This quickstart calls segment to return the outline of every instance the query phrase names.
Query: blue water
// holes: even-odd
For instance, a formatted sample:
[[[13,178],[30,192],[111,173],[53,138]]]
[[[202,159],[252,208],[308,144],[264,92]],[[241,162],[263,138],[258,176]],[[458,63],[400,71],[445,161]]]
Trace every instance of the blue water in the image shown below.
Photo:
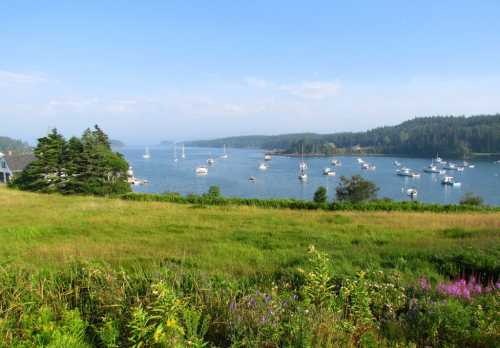
[[[450,174],[463,184],[459,187],[441,185],[441,175],[422,173],[420,178],[408,178],[396,176],[393,162],[397,160],[405,166],[420,172],[430,163],[430,159],[394,157],[363,156],[364,160],[376,166],[376,171],[363,171],[357,162],[357,157],[345,156],[336,156],[342,163],[341,167],[330,166],[330,158],[305,158],[309,168],[307,182],[303,183],[298,180],[298,158],[274,156],[267,171],[259,171],[258,167],[263,158],[264,152],[259,150],[241,149],[228,149],[229,159],[219,159],[222,149],[198,148],[186,148],[186,159],[179,158],[178,162],[174,162],[173,147],[150,148],[151,159],[147,160],[143,159],[144,148],[129,148],[120,150],[132,166],[136,177],[149,180],[149,184],[142,186],[133,186],[134,191],[154,193],[177,192],[184,194],[193,193],[200,194],[206,192],[211,185],[219,185],[222,195],[259,198],[290,197],[304,199],[311,199],[316,189],[321,185],[327,188],[330,198],[333,198],[341,175],[349,176],[359,174],[375,183],[380,189],[378,197],[387,197],[397,200],[408,200],[406,188],[416,188],[418,192],[418,200],[426,202],[443,203],[457,203],[465,192],[471,192],[482,197],[489,204],[500,205],[500,164],[494,164],[492,160],[470,161],[476,167],[460,173],[455,171]],[[205,164],[210,154],[216,161],[215,165],[209,168],[208,176],[196,176],[195,171],[196,166]],[[332,167],[338,173],[334,178],[321,175],[325,167]],[[257,180],[253,183],[247,179],[251,176],[255,176]]]

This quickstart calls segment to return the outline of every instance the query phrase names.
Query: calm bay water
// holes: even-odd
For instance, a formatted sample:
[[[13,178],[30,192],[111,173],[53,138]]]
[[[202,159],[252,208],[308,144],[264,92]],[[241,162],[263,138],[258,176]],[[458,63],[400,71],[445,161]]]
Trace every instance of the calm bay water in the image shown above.
[[[200,148],[186,148],[186,159],[180,159],[180,149],[178,149],[179,162],[174,162],[173,147],[150,148],[151,158],[147,160],[143,159],[144,148],[128,147],[120,150],[132,166],[136,177],[149,180],[149,184],[133,187],[134,191],[151,193],[178,192],[182,194],[194,193],[199,194],[206,192],[211,185],[218,185],[223,195],[258,198],[290,197],[304,199],[312,199],[315,190],[321,185],[327,187],[330,198],[333,198],[341,175],[349,176],[358,174],[376,183],[380,190],[378,196],[391,198],[397,200],[408,200],[406,188],[416,188],[418,192],[418,200],[426,202],[445,203],[457,203],[465,192],[472,192],[484,198],[485,202],[489,204],[500,205],[500,164],[494,164],[492,160],[471,161],[476,168],[466,168],[464,172],[450,172],[462,186],[441,186],[441,175],[423,173],[422,169],[430,163],[430,159],[394,157],[364,156],[364,160],[376,166],[376,170],[370,171],[362,170],[357,162],[357,157],[345,156],[336,156],[342,163],[341,167],[330,166],[330,158],[305,158],[309,168],[307,182],[303,183],[298,180],[298,158],[274,156],[267,171],[261,171],[257,168],[263,159],[264,152],[259,150],[239,149],[228,149],[229,159],[220,159],[222,149]],[[394,161],[397,160],[407,167],[422,173],[420,178],[399,177],[395,173]],[[205,164],[210,154],[216,161],[215,165],[209,168],[208,176],[196,176],[195,171],[196,166]],[[322,175],[324,167],[331,167],[338,173],[334,178]],[[253,183],[247,179],[251,176],[255,176],[257,180]]]

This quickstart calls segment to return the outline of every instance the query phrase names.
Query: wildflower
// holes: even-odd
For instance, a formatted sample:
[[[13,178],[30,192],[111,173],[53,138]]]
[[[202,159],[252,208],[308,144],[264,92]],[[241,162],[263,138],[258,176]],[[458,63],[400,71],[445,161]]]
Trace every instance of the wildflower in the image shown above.
[[[175,319],[168,319],[166,325],[167,327],[172,328],[176,326],[176,324],[177,324]]]
[[[431,290],[431,286],[429,282],[426,278],[420,278],[420,279],[419,283],[421,288],[424,290]]]

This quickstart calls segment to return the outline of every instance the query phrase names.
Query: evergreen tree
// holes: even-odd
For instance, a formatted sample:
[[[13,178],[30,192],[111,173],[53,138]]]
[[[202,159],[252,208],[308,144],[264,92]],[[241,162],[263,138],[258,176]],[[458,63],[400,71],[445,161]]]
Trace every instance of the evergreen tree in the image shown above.
[[[14,181],[13,185],[26,190],[46,192],[58,192],[68,194],[87,194],[104,195],[125,193],[130,191],[130,187],[127,182],[127,174],[128,164],[121,154],[113,152],[107,135],[96,125],[93,130],[87,129],[83,134],[81,139],[74,137],[67,142],[55,129],[46,137],[39,139],[35,152],[36,160],[29,165]]]
[[[66,142],[63,136],[54,129],[47,136],[38,139],[38,144],[34,151],[36,160],[29,164],[19,177],[15,179],[13,185],[26,190],[45,192],[58,192],[62,191],[67,183],[67,176],[64,159],[66,148]]]

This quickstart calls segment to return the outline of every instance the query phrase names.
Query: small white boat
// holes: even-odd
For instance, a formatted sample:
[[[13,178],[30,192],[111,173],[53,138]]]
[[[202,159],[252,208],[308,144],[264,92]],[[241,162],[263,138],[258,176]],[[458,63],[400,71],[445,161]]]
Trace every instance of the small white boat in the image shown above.
[[[299,174],[298,176],[299,180],[304,181],[302,182],[307,181],[308,175],[307,176],[307,171],[308,167],[303,158],[303,146],[302,144],[301,151],[301,160],[299,164]]]
[[[474,166],[476,165],[470,164],[469,163],[468,168],[472,169],[476,167]]]
[[[151,158],[150,154],[149,149],[147,146],[145,149],[145,153],[143,155],[143,159],[149,159]]]
[[[464,171],[465,167],[461,166],[457,166],[456,169],[457,171],[462,172]]]
[[[420,177],[420,174],[408,168],[404,167],[402,168],[397,170],[396,173],[399,176],[416,178]]]
[[[255,182],[256,181],[256,177],[252,176],[250,176],[248,180],[251,182]]]
[[[202,175],[207,175],[208,173],[208,168],[205,166],[198,166],[195,171],[197,175],[204,176]]]
[[[412,200],[416,198],[418,194],[418,193],[417,189],[413,188],[408,188],[406,192],[407,194]]]
[[[498,160],[493,163],[497,164],[500,164],[500,160]]]
[[[443,168],[446,170],[450,171],[455,170],[457,170],[457,166],[453,163],[452,162],[448,162]]]
[[[225,159],[229,158],[228,157],[228,155],[226,151],[226,145],[224,144],[223,156],[222,154],[220,158]]]
[[[358,163],[361,164],[366,162],[361,158],[357,158]]]
[[[376,168],[375,166],[365,162],[363,164],[362,162],[361,169],[366,170],[375,170]]]
[[[269,154],[265,154],[264,159],[266,161],[270,161],[272,160],[272,156]]]
[[[182,147],[181,156],[182,159],[185,159],[186,158],[185,151],[185,147],[183,143]]]
[[[341,164],[340,160],[336,159],[332,159],[331,162],[332,165],[335,166],[341,166]]]
[[[175,142],[174,144],[174,162],[178,162],[177,153],[177,147]]]
[[[329,169],[328,167],[323,170],[323,175],[328,176],[334,176],[336,175],[335,171],[333,171],[330,167]]]
[[[400,167],[401,165],[401,163],[400,162],[396,160],[396,161],[393,162],[393,163],[396,167]]]
[[[436,165],[432,164],[430,164],[430,165],[422,170],[427,173],[432,173],[443,174],[444,172],[444,170],[439,169]]]
[[[210,156],[207,160],[207,164],[209,165],[213,165],[215,164],[215,160],[211,157]]]
[[[441,163],[439,164],[443,163],[443,161],[441,157],[438,156],[440,155],[436,154],[436,158],[433,160],[437,163]]]
[[[460,182],[456,182],[454,177],[450,176],[445,176],[444,178],[443,176],[442,182],[441,180],[442,185],[456,186],[460,186],[461,184]]]
[[[259,167],[258,168],[259,170],[264,171],[268,169],[268,166],[264,163],[260,163]]]

